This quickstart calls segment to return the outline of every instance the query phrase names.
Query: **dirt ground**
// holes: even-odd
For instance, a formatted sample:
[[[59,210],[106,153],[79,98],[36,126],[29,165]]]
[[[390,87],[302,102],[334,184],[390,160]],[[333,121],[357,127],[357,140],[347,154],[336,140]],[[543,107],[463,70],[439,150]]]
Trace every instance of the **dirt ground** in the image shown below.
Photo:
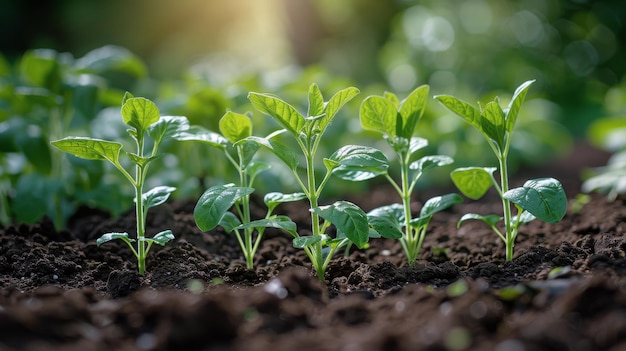
[[[497,213],[501,204],[490,197],[480,201],[468,201],[434,217],[417,266],[407,267],[399,242],[385,239],[372,240],[368,250],[353,250],[348,257],[338,255],[329,266],[324,283],[315,278],[305,253],[292,247],[289,235],[270,229],[257,254],[254,271],[246,269],[235,239],[220,229],[203,234],[195,225],[192,215],[194,200],[173,202],[151,209],[148,221],[148,234],[171,228],[177,238],[166,246],[153,248],[148,260],[146,276],[138,276],[133,255],[122,242],[111,242],[97,248],[94,240],[107,231],[135,231],[132,212],[116,220],[95,210],[83,209],[75,214],[66,230],[55,231],[49,219],[33,225],[19,224],[0,229],[0,350],[254,350],[291,351],[322,350],[345,351],[370,350],[485,350],[508,351],[554,350],[626,350],[626,196],[609,203],[601,195],[591,195],[591,201],[577,211],[572,200],[566,218],[556,225],[535,221],[521,228],[512,262],[504,262],[504,244],[482,222],[467,222],[458,230],[455,223],[464,212]],[[525,169],[519,177],[554,176],[562,181],[571,199],[579,192],[581,167],[603,165],[608,155],[580,146],[569,157],[539,169]],[[397,201],[388,187],[376,186],[368,193],[348,198],[366,210]],[[286,207],[285,212],[306,229],[308,216],[305,202]],[[414,210],[419,212],[422,196],[415,197]]]

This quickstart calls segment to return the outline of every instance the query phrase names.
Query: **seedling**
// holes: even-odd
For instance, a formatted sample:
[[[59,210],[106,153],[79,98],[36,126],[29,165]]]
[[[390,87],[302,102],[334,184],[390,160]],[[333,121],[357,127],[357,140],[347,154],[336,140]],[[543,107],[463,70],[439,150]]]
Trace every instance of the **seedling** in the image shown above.
[[[239,177],[239,184],[218,185],[209,188],[202,194],[194,210],[194,218],[199,228],[204,231],[209,231],[220,225],[227,231],[235,234],[249,269],[253,269],[254,257],[261,241],[266,227],[274,227],[283,229],[289,232],[295,232],[296,226],[289,218],[271,214],[277,205],[283,202],[294,201],[304,199],[304,194],[291,194],[287,195],[274,193],[267,194],[264,199],[268,209],[265,219],[252,221],[250,210],[250,196],[254,191],[253,184],[257,176],[270,168],[269,164],[262,162],[254,162],[253,158],[260,146],[256,143],[246,140],[252,133],[252,122],[248,116],[228,111],[219,121],[220,134],[195,126],[179,135],[178,140],[200,141],[223,151],[226,157],[236,170]],[[234,205],[234,213],[229,211]]]
[[[164,245],[174,238],[171,230],[167,230],[157,233],[151,238],[145,238],[145,228],[148,209],[164,203],[175,189],[174,187],[158,186],[144,193],[143,189],[150,164],[161,156],[158,152],[159,147],[163,141],[174,138],[176,134],[188,128],[189,124],[185,117],[160,116],[159,109],[152,101],[126,93],[122,102],[121,114],[124,122],[131,128],[127,130],[137,146],[136,153],[127,153],[128,159],[134,166],[134,176],[126,170],[120,161],[120,152],[123,146],[121,143],[86,137],[68,137],[51,142],[53,145],[63,151],[81,158],[92,160],[107,160],[131,183],[135,191],[136,225],[136,239],[130,238],[128,233],[108,233],[101,236],[96,242],[98,246],[115,239],[123,240],[130,248],[137,259],[139,274],[143,275],[145,271],[145,260],[153,244]],[[148,147],[147,142],[148,135],[152,140],[152,151],[147,155],[144,149]],[[135,249],[134,242],[138,242]]]
[[[503,216],[495,215],[482,215],[471,213],[466,214],[458,221],[458,227],[466,220],[480,220],[487,224],[504,241],[506,248],[506,260],[512,260],[514,244],[520,225],[531,221],[536,218],[549,223],[556,223],[564,217],[567,207],[567,199],[561,183],[553,178],[545,178],[528,180],[522,187],[509,189],[507,160],[513,129],[522,105],[533,80],[524,83],[517,88],[508,106],[505,110],[501,108],[497,97],[483,108],[477,108],[455,97],[447,95],[441,95],[435,97],[441,104],[464,119],[484,136],[498,160],[499,167],[474,167],[458,168],[451,173],[451,178],[459,190],[467,197],[476,200],[482,197],[493,185],[502,201],[503,211]],[[504,233],[495,225],[504,219]],[[516,206],[517,214],[513,217],[511,209],[511,202]],[[499,170],[500,176],[500,183],[495,180],[494,173]]]
[[[390,235],[384,230],[378,231],[374,228],[370,229],[367,216],[361,208],[349,201],[338,201],[332,204],[320,206],[319,201],[321,193],[333,174],[342,174],[342,178],[357,181],[369,179],[385,171],[387,166],[384,154],[374,148],[352,145],[344,146],[323,161],[326,172],[321,180],[316,176],[317,170],[315,162],[316,154],[324,133],[331,123],[339,110],[359,93],[358,89],[352,87],[341,90],[325,102],[318,85],[312,84],[309,89],[308,98],[308,112],[306,117],[289,104],[273,95],[251,92],[248,97],[254,107],[261,112],[270,116],[283,128],[264,138],[251,136],[245,139],[255,142],[269,150],[285,163],[295,178],[304,195],[309,200],[311,220],[311,235],[300,235],[297,231],[292,231],[294,247],[303,249],[309,258],[320,280],[324,280],[324,274],[331,259],[336,251],[352,243],[361,248],[367,244],[370,236]],[[295,140],[305,163],[303,176],[300,172],[300,158],[288,146],[275,139],[278,135],[287,133]],[[338,232],[334,238],[326,233],[332,223]]]
[[[582,191],[586,193],[595,192],[605,194],[607,201],[611,202],[616,200],[619,195],[626,193],[626,150],[624,150],[613,154],[608,161],[606,166],[594,168],[587,171],[590,176],[582,183]]]
[[[370,221],[382,221],[394,231],[399,239],[409,264],[414,265],[424,240],[430,221],[434,214],[462,201],[461,197],[455,193],[435,197],[426,201],[420,212],[420,216],[416,218],[412,217],[410,201],[418,180],[426,170],[447,165],[454,161],[451,157],[443,155],[436,155],[426,156],[415,160],[417,152],[428,145],[427,139],[413,136],[418,123],[424,112],[429,91],[429,86],[424,85],[414,90],[405,100],[401,101],[393,94],[388,92],[383,96],[370,96],[363,101],[360,110],[360,120],[363,128],[381,133],[395,154],[400,166],[400,182],[395,181],[387,171],[381,173],[396,190],[402,200],[402,204],[394,204],[380,207],[369,212]]]

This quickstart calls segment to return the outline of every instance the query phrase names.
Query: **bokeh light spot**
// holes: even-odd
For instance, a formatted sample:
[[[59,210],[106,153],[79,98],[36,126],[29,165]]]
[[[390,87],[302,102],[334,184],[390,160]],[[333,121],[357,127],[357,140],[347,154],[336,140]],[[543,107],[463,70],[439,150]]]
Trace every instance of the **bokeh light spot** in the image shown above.
[[[593,46],[587,41],[582,40],[580,41],[575,41],[566,46],[563,53],[564,55],[565,61],[575,75],[584,76],[592,72],[599,60],[599,55]]]
[[[414,87],[417,81],[417,74],[415,70],[411,65],[407,64],[401,64],[391,69],[388,74],[388,80],[390,85],[394,90],[403,92],[409,90]]]
[[[422,35],[424,43],[428,50],[438,52],[448,50],[453,45],[455,38],[455,31],[449,21],[442,17],[434,17],[428,18],[424,24]]]
[[[538,46],[545,37],[545,34],[542,21],[533,13],[526,10],[515,13],[509,20],[509,26],[518,42],[523,45],[530,46]]]
[[[475,34],[485,33],[490,29],[493,19],[491,8],[484,0],[467,0],[462,2],[459,7],[459,16],[461,24],[468,33]]]

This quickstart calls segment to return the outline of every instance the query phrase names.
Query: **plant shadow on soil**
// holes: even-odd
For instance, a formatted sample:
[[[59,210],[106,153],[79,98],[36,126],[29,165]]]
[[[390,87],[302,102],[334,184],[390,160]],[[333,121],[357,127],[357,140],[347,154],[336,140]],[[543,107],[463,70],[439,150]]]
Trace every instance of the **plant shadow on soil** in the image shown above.
[[[367,250],[352,250],[347,257],[337,256],[328,268],[325,283],[316,278],[303,251],[294,249],[288,235],[269,229],[256,257],[255,270],[246,269],[235,238],[218,229],[208,233],[199,232],[192,217],[194,201],[171,202],[151,210],[148,220],[148,234],[171,228],[177,239],[164,247],[154,247],[147,260],[148,274],[139,277],[131,251],[122,242],[111,242],[97,248],[94,240],[106,231],[135,231],[132,213],[117,219],[91,209],[77,211],[66,230],[55,231],[49,220],[0,228],[0,350],[430,350],[626,350],[626,196],[609,204],[602,195],[591,195],[591,201],[578,212],[570,210],[562,222],[552,225],[536,222],[523,226],[518,237],[514,261],[504,262],[504,244],[481,222],[468,222],[457,230],[456,222],[463,213],[498,213],[499,201],[468,201],[434,217],[416,267],[407,267],[398,241],[375,239]],[[578,145],[573,156],[538,170],[527,170],[523,176],[552,176],[561,179],[571,199],[580,188],[579,171],[584,166],[604,164],[607,155]],[[389,187],[375,187],[368,193],[349,198],[366,210],[396,201]],[[307,228],[308,212],[305,202],[284,209],[303,228]],[[416,199],[415,212],[422,204]]]

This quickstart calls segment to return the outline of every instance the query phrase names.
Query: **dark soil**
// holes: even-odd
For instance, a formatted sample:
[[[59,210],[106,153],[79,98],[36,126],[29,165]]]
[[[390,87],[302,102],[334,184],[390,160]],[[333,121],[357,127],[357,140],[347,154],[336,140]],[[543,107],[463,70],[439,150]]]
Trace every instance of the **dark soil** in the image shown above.
[[[121,242],[111,242],[97,248],[94,240],[105,232],[134,231],[133,213],[118,219],[86,208],[76,213],[66,230],[56,231],[46,219],[35,225],[16,225],[0,229],[0,350],[302,350],[486,350],[509,351],[551,350],[626,350],[626,196],[609,204],[601,195],[595,195],[579,212],[571,208],[562,222],[552,225],[534,221],[520,229],[513,262],[504,262],[504,244],[481,222],[467,222],[458,230],[455,222],[464,212],[497,213],[500,205],[492,196],[476,202],[468,201],[434,217],[417,266],[407,267],[398,241],[376,239],[368,250],[353,250],[348,257],[335,257],[322,283],[314,276],[305,253],[292,247],[289,235],[270,230],[256,257],[256,269],[246,270],[235,239],[219,230],[204,234],[196,228],[192,214],[194,201],[171,202],[150,210],[148,234],[171,228],[178,238],[164,247],[153,248],[148,261],[148,274],[139,277],[131,251]],[[523,177],[553,176],[562,180],[572,200],[580,187],[579,173],[582,166],[602,165],[608,156],[580,146],[569,158],[552,163],[550,167],[524,171]],[[365,194],[348,198],[366,209],[398,201],[391,189],[382,185]],[[286,207],[285,211],[306,229],[308,212],[303,202]],[[418,211],[423,200],[419,195],[413,207]]]

